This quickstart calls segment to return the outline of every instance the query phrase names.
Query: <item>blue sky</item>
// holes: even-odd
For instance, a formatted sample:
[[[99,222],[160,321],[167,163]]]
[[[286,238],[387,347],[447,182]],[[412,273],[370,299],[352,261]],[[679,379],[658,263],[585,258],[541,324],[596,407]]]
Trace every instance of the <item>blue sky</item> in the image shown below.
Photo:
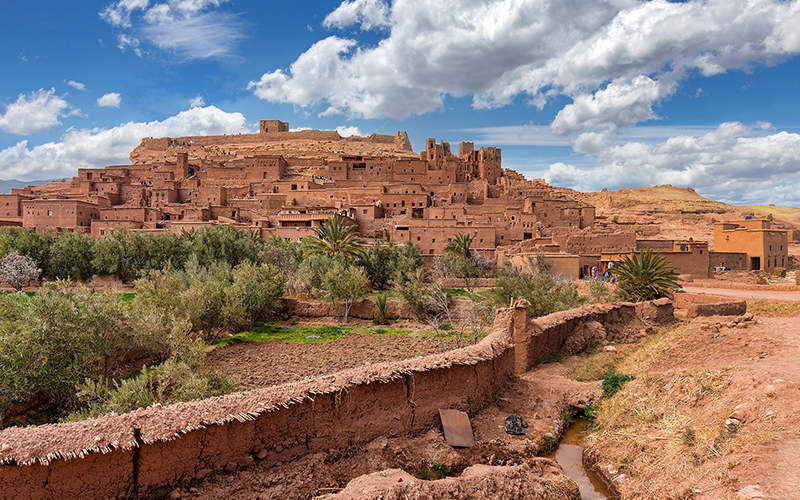
[[[132,0],[72,2],[33,0],[3,5],[0,26],[0,178],[29,180],[71,177],[79,168],[128,163],[128,153],[145,137],[251,132],[262,118],[288,121],[291,128],[338,129],[344,135],[407,131],[416,152],[422,150],[426,138],[503,148],[504,166],[555,185],[586,191],[667,184],[694,187],[699,194],[730,203],[800,205],[800,0],[713,0],[680,2],[620,0],[437,0],[258,1],[242,0]]]

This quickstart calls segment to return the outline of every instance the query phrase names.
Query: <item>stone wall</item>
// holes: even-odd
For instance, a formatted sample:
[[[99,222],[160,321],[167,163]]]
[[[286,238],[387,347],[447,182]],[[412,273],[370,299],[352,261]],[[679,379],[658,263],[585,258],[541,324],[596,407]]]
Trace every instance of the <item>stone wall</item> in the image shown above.
[[[473,415],[492,401],[500,388],[522,370],[558,351],[574,329],[589,321],[619,326],[627,321],[664,320],[671,318],[672,304],[668,299],[644,304],[611,304],[563,312],[535,320],[528,319],[528,303],[520,300],[513,308],[497,310],[492,333],[478,344],[450,352],[395,362],[369,365],[310,380],[163,407],[159,405],[125,414],[108,416],[71,423],[23,428],[10,428],[0,432],[0,499],[112,498],[151,495],[181,481],[206,478],[216,470],[233,470],[263,459],[268,464],[291,461],[307,454],[346,448],[355,437],[367,442],[379,436],[417,435],[439,424],[438,409],[453,408]]]

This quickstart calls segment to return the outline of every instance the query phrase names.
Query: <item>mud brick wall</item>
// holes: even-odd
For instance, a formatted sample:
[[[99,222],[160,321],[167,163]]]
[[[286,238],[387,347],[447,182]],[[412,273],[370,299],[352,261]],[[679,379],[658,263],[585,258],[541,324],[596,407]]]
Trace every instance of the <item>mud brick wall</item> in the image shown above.
[[[564,343],[576,329],[589,322],[597,322],[611,330],[622,325],[636,321],[646,324],[663,324],[673,320],[673,303],[665,298],[645,303],[624,303],[602,304],[559,312],[535,319],[530,319],[522,315],[522,308],[515,309],[514,334],[516,369],[518,373],[527,371],[532,367],[550,357],[560,353]]]
[[[498,390],[520,371],[558,351],[573,329],[582,322],[616,323],[652,318],[665,320],[672,317],[672,302],[666,299],[644,304],[609,304],[558,313],[530,321],[527,301],[518,301],[513,308],[497,310],[492,333],[478,344],[450,352],[389,363],[374,364],[300,382],[166,406],[157,405],[122,415],[110,415],[78,422],[0,430],[0,499],[34,499],[150,497],[181,481],[206,478],[218,470],[231,471],[262,459],[268,464],[290,461],[308,454],[335,449],[346,449],[354,440],[369,441],[377,437],[420,434],[437,425],[439,408],[454,408],[473,415],[493,400]]]
[[[674,301],[675,307],[682,309],[687,309],[687,318],[694,318],[700,316],[737,316],[745,314],[747,309],[746,300],[740,300],[702,294],[684,293],[679,293],[674,295]]]
[[[438,408],[454,408],[473,414],[493,399],[498,389],[515,375],[512,339],[514,309],[498,310],[492,333],[479,344],[446,353],[396,362],[370,365],[311,380],[162,407],[158,405],[119,416],[106,416],[79,422],[23,428],[11,428],[0,432],[0,499],[108,498],[150,495],[181,480],[206,478],[215,471],[249,466],[255,460],[283,462],[333,448],[345,449],[354,439],[368,441],[380,436],[419,434],[438,424]]]

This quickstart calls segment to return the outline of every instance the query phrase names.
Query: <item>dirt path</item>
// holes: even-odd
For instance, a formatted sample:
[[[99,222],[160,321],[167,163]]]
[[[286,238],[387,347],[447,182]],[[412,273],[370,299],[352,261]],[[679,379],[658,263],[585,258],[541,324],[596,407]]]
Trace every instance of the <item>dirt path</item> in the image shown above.
[[[688,293],[716,295],[738,298],[795,301],[800,301],[800,292],[785,292],[769,291],[747,290],[716,288],[712,288],[685,286],[682,289]]]

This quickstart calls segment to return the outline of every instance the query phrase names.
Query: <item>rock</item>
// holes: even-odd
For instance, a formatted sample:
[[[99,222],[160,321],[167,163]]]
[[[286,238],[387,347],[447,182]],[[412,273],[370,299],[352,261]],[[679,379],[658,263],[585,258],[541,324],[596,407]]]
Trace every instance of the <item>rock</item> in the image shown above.
[[[171,500],[178,500],[182,498],[183,496],[182,492],[179,490],[174,490],[169,494],[168,498]]]
[[[725,421],[725,425],[728,427],[736,427],[740,425],[741,423],[738,419],[734,418],[730,418]]]
[[[748,328],[748,324],[743,322],[741,323],[737,323],[735,327],[741,329]]]
[[[283,448],[280,444],[275,446],[275,452],[279,453],[282,452]]]
[[[248,456],[239,463],[239,466],[243,468],[249,467],[253,465],[255,463],[254,462],[253,458]]]
[[[741,317],[746,321],[752,321],[754,317],[754,314],[749,312],[747,312]]]
[[[195,477],[197,479],[203,479],[212,475],[214,470],[210,469],[201,469],[196,472]]]
[[[774,385],[770,384],[765,387],[765,391],[766,395],[770,397],[774,397],[775,396],[777,391],[777,387]]]
[[[741,489],[737,493],[736,500],[747,500],[760,499],[767,498],[757,485],[751,485]]]
[[[267,457],[267,451],[266,449],[262,449],[258,451],[257,451],[255,455],[257,459],[262,460]]]
[[[232,472],[237,468],[237,464],[234,462],[229,462],[225,465],[224,470],[226,472]]]
[[[612,352],[617,351],[616,347],[610,345],[603,347],[603,351],[608,352]]]

